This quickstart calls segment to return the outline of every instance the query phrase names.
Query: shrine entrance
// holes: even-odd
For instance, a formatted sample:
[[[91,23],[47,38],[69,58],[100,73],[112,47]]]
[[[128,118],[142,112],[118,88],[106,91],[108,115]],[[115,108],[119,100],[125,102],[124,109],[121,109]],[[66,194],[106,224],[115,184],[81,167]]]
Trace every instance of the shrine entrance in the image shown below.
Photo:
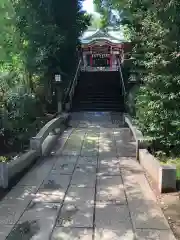
[[[110,56],[107,54],[96,54],[92,55],[92,67],[110,67]]]
[[[110,36],[113,35],[109,33],[101,30],[97,30],[94,34],[90,35],[87,37],[83,37],[81,40],[81,48],[83,59],[83,64],[82,71],[118,71],[118,65],[117,58],[119,58],[121,62],[124,57],[124,55],[126,51],[126,49],[129,44],[121,40],[115,39],[117,38]]]

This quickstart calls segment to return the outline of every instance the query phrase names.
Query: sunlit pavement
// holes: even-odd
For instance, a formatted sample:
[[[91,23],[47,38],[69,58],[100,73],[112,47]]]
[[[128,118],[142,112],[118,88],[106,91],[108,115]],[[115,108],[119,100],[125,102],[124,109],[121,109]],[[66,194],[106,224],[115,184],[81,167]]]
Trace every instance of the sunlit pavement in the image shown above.
[[[156,202],[155,196],[149,186],[141,167],[135,159],[135,144],[130,133],[129,129],[123,127],[122,115],[119,113],[73,113],[70,126],[58,140],[50,156],[43,159],[29,172],[25,176],[9,193],[1,202],[0,209],[0,240],[50,240],[132,240],[136,239],[140,240],[149,239],[175,240],[175,239],[163,214]]]

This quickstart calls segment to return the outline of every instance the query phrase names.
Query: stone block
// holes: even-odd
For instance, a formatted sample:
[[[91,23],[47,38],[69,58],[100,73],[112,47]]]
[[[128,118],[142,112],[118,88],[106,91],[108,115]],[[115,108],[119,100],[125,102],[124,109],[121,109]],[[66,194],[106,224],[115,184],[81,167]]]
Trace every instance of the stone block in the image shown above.
[[[176,190],[176,167],[173,165],[163,165],[152,155],[145,149],[140,149],[139,152],[139,159],[140,163],[143,167],[148,173],[152,178],[156,184],[157,185],[157,189],[161,192],[165,192],[172,191]]]
[[[8,179],[9,181],[8,174],[8,164],[5,162],[0,162],[0,187],[5,188],[9,187],[8,186]]]
[[[159,178],[160,183],[159,190],[161,187],[161,191],[163,192],[172,191],[176,190],[176,166],[174,165],[161,165],[161,167],[160,172],[161,170],[160,176],[162,176],[160,180]]]
[[[67,102],[65,105],[65,110],[68,112],[69,111],[71,106],[70,102]]]
[[[25,153],[14,159],[8,163],[8,178],[10,179],[16,175],[21,172],[26,168],[29,166],[36,160],[39,155],[35,150],[29,150],[29,151]]]
[[[41,138],[33,137],[30,139],[30,149],[34,150],[38,152],[41,157],[42,154],[42,142]]]

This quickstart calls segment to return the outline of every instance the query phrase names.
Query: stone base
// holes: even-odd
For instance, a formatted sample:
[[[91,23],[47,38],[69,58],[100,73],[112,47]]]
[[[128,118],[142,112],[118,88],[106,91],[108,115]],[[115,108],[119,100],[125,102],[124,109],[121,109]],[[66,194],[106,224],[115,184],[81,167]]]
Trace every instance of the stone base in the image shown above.
[[[176,167],[173,165],[163,165],[152,155],[145,149],[140,149],[139,152],[139,159],[140,163],[152,178],[157,185],[158,190],[161,192],[166,192],[175,191],[176,189]]]

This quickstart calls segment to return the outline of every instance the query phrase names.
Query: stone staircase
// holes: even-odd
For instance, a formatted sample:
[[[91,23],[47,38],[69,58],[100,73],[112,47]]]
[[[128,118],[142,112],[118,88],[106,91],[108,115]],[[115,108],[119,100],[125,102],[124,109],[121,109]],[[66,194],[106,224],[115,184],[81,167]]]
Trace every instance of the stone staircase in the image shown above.
[[[122,94],[121,96],[122,91],[121,89],[119,72],[81,72],[77,86],[75,91],[75,95],[73,100],[72,111],[107,111],[120,112],[124,112],[124,102]]]

